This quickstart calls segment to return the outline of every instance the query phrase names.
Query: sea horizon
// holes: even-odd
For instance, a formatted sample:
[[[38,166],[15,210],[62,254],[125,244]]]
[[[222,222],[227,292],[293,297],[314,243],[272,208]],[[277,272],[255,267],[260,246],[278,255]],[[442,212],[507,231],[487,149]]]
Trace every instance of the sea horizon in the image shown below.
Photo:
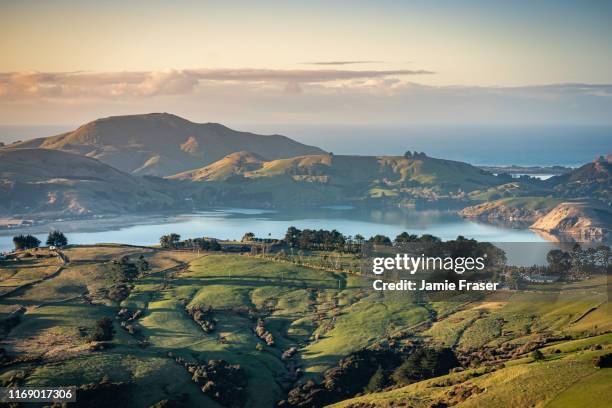
[[[569,126],[543,125],[422,125],[398,126],[352,125],[240,124],[222,123],[233,129],[263,134],[281,134],[302,143],[316,146],[333,153],[347,155],[401,155],[407,150],[423,152],[432,157],[466,162],[478,166],[551,166],[578,167],[598,157],[612,152],[612,125],[573,125]],[[0,142],[9,144],[15,141],[51,136],[76,129],[79,125],[0,125]],[[375,138],[375,143],[370,139]]]

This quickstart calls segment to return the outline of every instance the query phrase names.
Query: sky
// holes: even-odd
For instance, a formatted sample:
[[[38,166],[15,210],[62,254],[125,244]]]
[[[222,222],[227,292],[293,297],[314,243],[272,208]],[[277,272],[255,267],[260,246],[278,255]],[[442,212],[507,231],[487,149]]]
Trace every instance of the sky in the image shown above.
[[[608,1],[357,1],[101,1],[0,1],[0,125],[52,125],[77,124],[105,116],[163,111],[178,114],[194,121],[233,124],[333,124],[403,126],[413,124],[474,125],[611,125],[612,117],[612,2]]]

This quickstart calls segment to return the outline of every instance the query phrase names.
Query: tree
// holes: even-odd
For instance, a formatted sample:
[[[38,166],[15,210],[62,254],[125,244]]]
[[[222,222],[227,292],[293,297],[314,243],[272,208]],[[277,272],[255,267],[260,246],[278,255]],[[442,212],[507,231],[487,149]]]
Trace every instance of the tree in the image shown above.
[[[250,242],[254,240],[255,238],[255,234],[251,232],[248,232],[244,234],[241,240],[241,242]]]
[[[172,234],[160,236],[160,244],[163,248],[167,248],[172,249],[176,248],[180,240],[180,235],[175,233],[170,233]]]
[[[539,361],[544,359],[545,358],[543,354],[540,350],[535,350],[531,353],[531,357],[532,357],[534,361]]]
[[[413,234],[409,234],[406,232],[402,232],[401,234],[397,235],[394,241],[395,244],[399,244],[403,243],[414,242],[418,241],[418,236]]]
[[[287,231],[285,235],[285,242],[291,247],[296,247],[298,246],[298,242],[301,231],[293,226],[290,226]]]
[[[112,340],[113,336],[114,336],[115,332],[113,325],[113,321],[108,317],[103,317],[96,322],[96,326],[91,336],[91,341],[107,341]]]
[[[149,270],[150,266],[148,262],[144,257],[145,256],[141,255],[140,256],[136,264],[136,267],[138,271],[138,273],[142,275],[142,274],[148,270]]]
[[[139,273],[139,270],[136,264],[130,262],[129,257],[125,256],[118,260],[113,260],[111,268],[111,276],[115,281],[120,282],[127,282],[131,281],[137,277]]]
[[[61,247],[65,246],[69,243],[67,239],[63,233],[57,230],[54,230],[48,234],[48,239],[47,237],[46,243],[48,246],[52,246]]]
[[[377,234],[377,235],[371,237],[368,241],[369,242],[376,245],[391,245],[392,243],[389,237],[388,237],[384,235]]]
[[[547,261],[549,264],[550,270],[554,273],[564,273],[570,268],[571,264],[571,256],[566,252],[558,249],[554,249],[549,251],[547,255]]]
[[[391,377],[396,384],[403,385],[446,374],[453,368],[460,365],[453,351],[449,348],[436,349],[428,348],[420,348],[413,351],[410,355],[393,373]]]
[[[13,242],[16,250],[22,250],[26,249],[37,248],[40,244],[40,240],[35,237],[36,236],[30,235],[22,235],[24,234],[13,237]]]

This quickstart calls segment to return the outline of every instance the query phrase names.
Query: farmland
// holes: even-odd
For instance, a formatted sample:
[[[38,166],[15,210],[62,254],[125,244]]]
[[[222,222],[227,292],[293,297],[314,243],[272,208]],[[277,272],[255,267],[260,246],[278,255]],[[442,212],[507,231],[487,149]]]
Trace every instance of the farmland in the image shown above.
[[[420,344],[454,349],[463,367],[448,374],[402,386],[391,384],[340,403],[339,407],[361,402],[383,406],[404,402],[416,407],[439,402],[459,403],[463,406],[525,406],[545,403],[555,406],[592,403],[596,407],[610,387],[610,368],[595,368],[591,360],[612,350],[611,324],[604,276],[543,289],[536,287],[521,292],[507,291],[495,299],[418,302],[406,293],[372,292],[366,278],[349,272],[341,266],[335,272],[326,267],[315,267],[323,252],[304,253],[304,266],[268,257],[212,252],[196,252],[110,245],[74,246],[62,250],[63,258],[38,250],[18,261],[2,261],[0,272],[11,291],[0,295],[0,310],[5,321],[18,312],[18,322],[4,329],[1,380],[4,385],[38,386],[85,385],[112,390],[117,404],[148,407],[157,404],[270,407],[287,398],[289,390],[310,380],[317,383],[344,358],[366,349],[379,349],[388,345],[411,347]],[[194,369],[218,360],[226,361],[246,377],[246,385],[234,393],[245,397],[239,401],[204,392],[194,379]],[[111,318],[115,334],[108,341],[93,340],[97,323],[105,317]],[[116,271],[139,262],[147,265],[140,274],[129,282],[118,283]],[[344,253],[338,265],[355,265],[359,261]],[[530,352],[539,349],[545,358],[534,362]]]

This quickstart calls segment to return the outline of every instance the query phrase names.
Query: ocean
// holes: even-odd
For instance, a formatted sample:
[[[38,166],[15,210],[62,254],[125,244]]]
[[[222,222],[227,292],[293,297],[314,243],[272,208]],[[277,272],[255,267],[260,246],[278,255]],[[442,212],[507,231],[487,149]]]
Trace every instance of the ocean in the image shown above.
[[[386,127],[376,126],[323,125],[279,125],[243,124],[233,126],[234,129],[266,134],[282,134],[304,143],[317,146],[337,154],[378,155],[402,155],[406,150],[425,152],[428,156],[462,161],[478,165],[500,165],[547,166],[556,165],[576,167],[593,160],[596,156],[612,153],[612,126],[446,126],[427,125]],[[0,142],[9,143],[14,141],[53,135],[76,128],[77,126],[2,126],[0,128]]]

